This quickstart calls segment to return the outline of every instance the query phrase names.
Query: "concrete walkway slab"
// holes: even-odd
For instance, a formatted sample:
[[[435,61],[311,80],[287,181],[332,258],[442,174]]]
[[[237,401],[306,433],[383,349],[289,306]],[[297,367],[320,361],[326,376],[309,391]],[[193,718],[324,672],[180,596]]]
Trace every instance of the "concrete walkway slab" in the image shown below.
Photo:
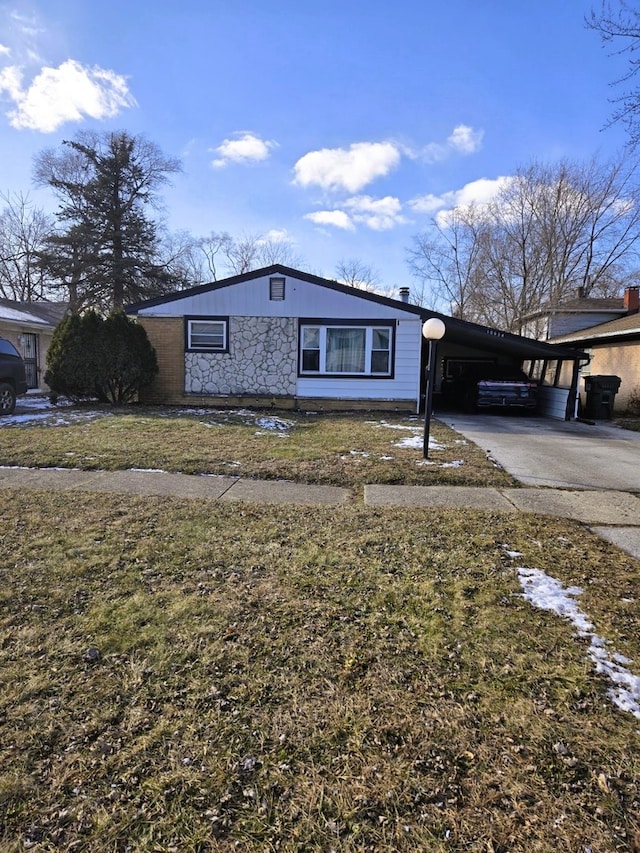
[[[133,469],[121,471],[85,471],[70,469],[0,468],[0,487],[93,491],[112,493],[246,501],[279,504],[287,503],[302,504],[337,505],[346,503],[352,499],[352,491],[346,488],[330,486],[301,484],[287,481],[264,481],[214,475],[196,475]]]
[[[365,485],[364,490],[364,504],[373,505],[425,507],[433,506],[446,507],[465,507],[482,510],[496,510],[510,512],[516,511],[514,505],[495,488],[484,488],[449,486],[405,486],[383,485]]]
[[[640,560],[640,527],[608,527],[596,526],[590,528],[592,532],[634,557]]]
[[[144,495],[190,498],[205,498],[218,499],[235,484],[236,478],[217,476],[213,477],[156,471],[147,471],[125,470],[127,471],[98,472],[81,487],[83,490]]]
[[[218,498],[235,483],[237,478],[196,476],[158,471],[136,470],[114,471],[85,471],[73,469],[51,468],[38,469],[30,468],[1,468],[0,473],[0,486],[6,486],[47,489],[92,491],[146,495],[184,497],[203,497]]]
[[[608,490],[598,491],[575,491],[551,489],[505,489],[501,492],[520,511],[536,513],[574,519],[587,524],[602,524],[607,525],[640,524],[640,499],[629,493]]]
[[[225,501],[253,501],[272,504],[294,503],[299,504],[334,505],[343,504],[351,500],[352,494],[350,490],[346,488],[323,485],[312,485],[282,481],[265,481],[242,479],[235,482],[220,498]]]
[[[16,487],[63,490],[83,488],[97,476],[97,472],[58,468],[0,468],[0,487]]]

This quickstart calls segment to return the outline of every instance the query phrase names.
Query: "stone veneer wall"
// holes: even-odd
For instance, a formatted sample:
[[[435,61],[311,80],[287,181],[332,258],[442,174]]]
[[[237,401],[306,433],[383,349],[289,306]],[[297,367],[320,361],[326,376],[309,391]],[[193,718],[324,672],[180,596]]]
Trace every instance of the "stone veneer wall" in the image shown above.
[[[229,322],[229,353],[185,352],[185,392],[189,394],[212,395],[280,395],[293,396],[296,392],[297,364],[297,331],[295,319],[291,318],[232,317]]]

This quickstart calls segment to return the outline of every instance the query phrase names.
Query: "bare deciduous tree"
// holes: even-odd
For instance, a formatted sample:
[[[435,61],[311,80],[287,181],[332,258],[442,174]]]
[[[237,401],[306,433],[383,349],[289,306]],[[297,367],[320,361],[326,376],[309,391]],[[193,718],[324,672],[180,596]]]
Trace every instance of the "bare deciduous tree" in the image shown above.
[[[534,164],[517,172],[490,203],[450,211],[434,221],[430,230],[416,237],[408,258],[411,270],[421,284],[430,288],[434,308],[438,304],[457,316],[507,330],[518,331],[523,317],[546,304],[556,304],[574,294],[579,286],[584,295],[608,293],[619,288],[624,276],[637,268],[640,243],[640,197],[634,166],[620,161],[610,164],[573,164],[565,161],[552,165]]]
[[[238,239],[232,240],[230,245],[225,247],[228,269],[233,274],[242,274],[257,269],[275,264],[281,264],[287,266],[300,266],[303,262],[294,249],[290,241],[282,239],[275,239],[258,234],[245,234]]]
[[[467,208],[455,208],[443,221],[434,220],[430,231],[415,236],[408,254],[408,263],[419,285],[412,289],[412,303],[434,308],[446,306],[446,310],[454,317],[466,318],[470,312],[468,305],[477,287],[476,277],[479,270],[479,255],[483,245],[482,231],[485,226],[483,218],[473,206]]]
[[[34,207],[27,194],[0,194],[0,201],[5,205],[0,214],[0,294],[5,298],[18,301],[31,302],[45,298],[48,294],[48,279],[39,262],[40,253],[46,238],[53,226],[52,221],[41,209]]]
[[[626,72],[612,83],[615,87],[624,89],[621,95],[611,99],[615,106],[610,123],[622,123],[627,129],[630,148],[636,148],[640,142],[640,87],[634,83],[636,76],[640,71],[640,60],[637,55],[640,48],[640,10],[634,7],[626,0],[618,0],[617,8],[613,9],[611,3],[602,1],[599,13],[593,9],[585,21],[586,26],[599,34],[603,44],[611,47],[614,54],[628,56],[628,67]]]
[[[380,276],[377,270],[359,259],[353,258],[341,259],[336,266],[335,270],[338,281],[352,287],[369,292],[373,292],[380,289]]]

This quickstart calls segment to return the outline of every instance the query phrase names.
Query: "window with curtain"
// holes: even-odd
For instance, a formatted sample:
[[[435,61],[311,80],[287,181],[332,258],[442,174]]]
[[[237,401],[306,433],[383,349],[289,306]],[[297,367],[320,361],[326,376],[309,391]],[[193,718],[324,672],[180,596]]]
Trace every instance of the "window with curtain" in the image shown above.
[[[390,377],[393,371],[392,359],[393,325],[305,324],[301,322],[300,331],[300,375],[334,375]]]

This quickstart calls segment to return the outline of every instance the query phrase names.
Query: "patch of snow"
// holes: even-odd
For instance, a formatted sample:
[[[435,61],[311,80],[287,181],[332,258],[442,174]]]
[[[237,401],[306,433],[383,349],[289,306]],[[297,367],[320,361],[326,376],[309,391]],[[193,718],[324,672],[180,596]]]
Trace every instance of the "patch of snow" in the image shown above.
[[[85,469],[75,467],[53,466],[40,467],[32,466],[20,466],[0,465],[0,470],[15,470],[38,471],[81,471]],[[96,473],[96,470],[92,470],[92,473]]]
[[[294,423],[275,417],[260,417],[256,419],[257,426],[264,430],[281,431],[285,431],[289,430],[293,427]]]
[[[0,418],[0,427],[9,428],[27,425],[64,426],[112,415],[110,411],[92,409],[77,406],[65,398],[59,398],[58,402],[54,405],[47,396],[28,394],[18,398],[14,414],[5,418]]]
[[[415,435],[413,436],[408,436],[404,438],[397,442],[395,442],[393,446],[401,448],[420,449],[423,447],[423,437],[419,435]],[[430,449],[432,446],[430,440],[429,445]]]
[[[422,428],[418,427],[411,426],[404,424],[393,424],[388,422],[384,420],[377,422],[366,422],[368,423],[372,423],[385,428],[407,431],[414,431]]]
[[[456,460],[449,462],[445,463],[441,463],[440,467],[443,468],[456,468],[461,466],[464,465],[464,460]]]
[[[553,612],[571,622],[577,631],[578,636],[590,638],[589,656],[594,663],[596,672],[607,676],[614,685],[608,692],[609,697],[617,707],[640,718],[640,678],[628,670],[623,664],[631,662],[622,655],[615,652],[611,654],[606,649],[607,641],[595,633],[593,624],[588,617],[577,605],[574,599],[584,591],[578,586],[564,587],[561,582],[538,569],[519,567],[517,571],[524,598],[536,607]]]
[[[422,449],[424,442],[424,436],[421,428],[406,428],[409,429],[413,429],[415,434],[404,438],[397,442],[394,442],[393,446],[402,448],[417,449]],[[436,441],[430,436],[428,446],[429,450],[444,450],[445,446]]]
[[[134,467],[127,469],[130,471],[136,473],[157,473],[164,474],[169,473],[165,470],[161,469],[147,468],[143,468]]]

